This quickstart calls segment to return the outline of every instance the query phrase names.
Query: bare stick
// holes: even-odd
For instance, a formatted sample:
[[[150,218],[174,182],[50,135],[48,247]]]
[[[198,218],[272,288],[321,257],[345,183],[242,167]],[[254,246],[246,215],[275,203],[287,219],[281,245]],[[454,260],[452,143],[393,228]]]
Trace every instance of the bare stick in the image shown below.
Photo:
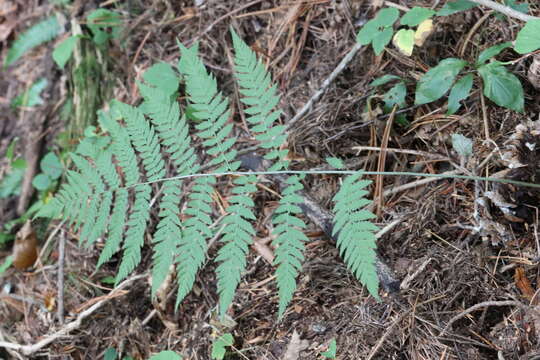
[[[288,129],[289,129],[309,111],[312,107],[314,103],[320,99],[320,98],[330,85],[341,72],[345,69],[348,64],[353,58],[358,51],[362,48],[362,45],[356,42],[354,46],[347,54],[331,73],[324,81],[318,91],[314,94],[312,96],[307,103],[303,106],[301,110],[297,112],[295,116],[286,124]]]
[[[58,249],[59,247],[58,268],[58,272],[57,295],[58,301],[57,314],[58,320],[60,324],[64,324],[64,274],[65,252],[65,247],[66,235],[62,230],[60,234]]]
[[[441,332],[439,335],[440,336],[444,335],[454,322],[467,315],[470,313],[475,311],[484,307],[493,306],[515,306],[520,308],[526,311],[534,311],[538,315],[540,312],[532,307],[513,300],[509,300],[507,301],[488,301],[479,303],[470,307],[452,318]]]
[[[500,4],[495,2],[491,0],[468,0],[470,1],[486,7],[490,8],[503,14],[507,16],[515,18],[526,22],[532,20],[536,19],[540,19],[540,18],[522,13],[511,8]]]
[[[48,336],[36,343],[31,345],[24,345],[8,342],[0,341],[0,348],[12,349],[20,352],[24,355],[28,356],[38,351],[51,343],[57,339],[80,327],[84,319],[96,311],[111,299],[115,298],[118,292],[136,280],[147,277],[147,273],[134,276],[124,281],[120,284],[107,296],[79,314],[77,319],[67,324],[60,330]]]

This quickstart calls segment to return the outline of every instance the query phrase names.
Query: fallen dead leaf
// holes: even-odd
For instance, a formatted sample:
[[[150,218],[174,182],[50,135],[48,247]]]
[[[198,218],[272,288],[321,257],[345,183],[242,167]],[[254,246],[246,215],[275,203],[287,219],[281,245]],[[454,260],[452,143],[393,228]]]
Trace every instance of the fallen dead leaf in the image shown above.
[[[297,360],[301,351],[305,350],[309,346],[309,342],[306,340],[302,340],[296,330],[294,330],[292,335],[291,340],[283,357],[282,356],[282,360]]]

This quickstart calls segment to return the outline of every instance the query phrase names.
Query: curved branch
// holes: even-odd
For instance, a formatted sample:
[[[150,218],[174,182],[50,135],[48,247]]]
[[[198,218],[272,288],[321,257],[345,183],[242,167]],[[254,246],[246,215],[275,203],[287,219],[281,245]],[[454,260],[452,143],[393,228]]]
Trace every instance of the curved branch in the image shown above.
[[[511,8],[507,6],[502,5],[491,0],[468,0],[471,2],[490,8],[503,14],[509,17],[512,17],[526,22],[532,20],[540,20],[540,18],[522,13]]]

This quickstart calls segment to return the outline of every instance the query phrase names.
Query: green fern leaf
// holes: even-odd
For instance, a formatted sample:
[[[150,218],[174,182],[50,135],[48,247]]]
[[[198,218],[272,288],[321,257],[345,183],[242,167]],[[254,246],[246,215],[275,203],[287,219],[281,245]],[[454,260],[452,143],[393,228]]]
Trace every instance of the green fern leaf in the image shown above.
[[[16,61],[28,51],[35,47],[40,45],[55,38],[62,30],[57,20],[56,16],[52,16],[34,25],[20,36],[13,44],[7,54],[4,65],[4,68],[12,64]]]
[[[255,181],[256,183],[256,176],[244,176],[237,178],[234,182],[235,186],[232,191],[235,194],[229,199],[230,205],[227,209],[228,213],[223,220],[223,237],[219,240],[224,244],[219,250],[215,261],[220,263],[216,270],[217,276],[217,285],[220,301],[219,309],[222,317],[225,315],[228,308],[232,302],[237,287],[240,282],[241,274],[246,269],[246,257],[252,242],[252,238],[255,234],[255,230],[249,220],[256,220],[251,210],[254,206],[253,200],[248,196],[256,191]]]
[[[376,253],[376,241],[375,232],[379,229],[368,220],[376,216],[363,208],[371,202],[365,198],[369,191],[363,190],[370,182],[366,180],[359,180],[363,173],[359,172],[345,178],[340,189],[333,199],[335,203],[334,212],[336,220],[333,231],[334,235],[337,235],[337,246],[342,257],[350,270],[361,283],[366,286],[371,295],[379,300],[378,289],[379,283],[375,265]]]
[[[304,247],[304,242],[308,240],[306,236],[301,230],[306,226],[302,220],[294,215],[301,213],[301,208],[297,205],[304,200],[295,193],[304,187],[299,180],[298,176],[292,176],[287,179],[288,186],[282,191],[283,196],[278,207],[275,212],[275,216],[273,220],[275,227],[273,233],[276,237],[273,244],[276,249],[274,264],[277,265],[276,275],[279,292],[279,306],[278,317],[281,318],[293,295],[296,288],[296,278],[301,267],[301,263],[304,259],[303,253]]]
[[[287,150],[280,150],[281,146],[285,143],[287,136],[285,130],[285,126],[273,124],[280,118],[282,111],[275,109],[281,98],[277,95],[276,85],[271,85],[271,77],[262,64],[257,58],[255,53],[244,43],[231,27],[231,31],[235,53],[235,72],[242,96],[241,101],[248,106],[245,110],[246,114],[251,115],[246,119],[252,126],[251,130],[257,133],[256,138],[259,142],[262,148],[274,150],[264,155],[267,160],[277,160],[269,170],[280,170],[288,167],[288,162],[284,160],[288,152]]]

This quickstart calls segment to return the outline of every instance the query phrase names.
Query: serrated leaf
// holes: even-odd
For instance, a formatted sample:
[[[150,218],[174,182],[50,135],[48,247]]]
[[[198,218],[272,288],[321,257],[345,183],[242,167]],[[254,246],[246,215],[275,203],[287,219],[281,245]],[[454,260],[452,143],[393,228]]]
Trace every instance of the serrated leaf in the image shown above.
[[[427,19],[422,22],[418,27],[415,33],[414,37],[414,41],[415,45],[421,47],[425,42],[429,36],[433,31],[434,27],[433,26],[433,20],[429,19]]]
[[[394,80],[398,80],[402,79],[400,77],[395,75],[391,75],[387,74],[387,75],[382,76],[372,81],[368,86],[373,87],[375,87],[383,85]]]
[[[28,51],[35,47],[40,45],[55,38],[62,30],[57,20],[56,16],[52,16],[34,25],[20,36],[13,44],[9,50],[6,57],[4,67],[6,67],[12,64]]]
[[[342,160],[338,158],[332,157],[327,157],[326,160],[328,164],[332,167],[336,169],[342,169],[344,168],[344,164]]]
[[[45,88],[48,83],[46,78],[42,78],[37,81],[26,91],[18,96],[13,100],[11,105],[14,107],[18,107],[20,106],[25,107],[29,107],[43,104],[43,100],[41,99],[40,94]]]
[[[167,95],[172,95],[177,90],[179,85],[179,81],[178,77],[171,66],[168,63],[160,62],[150,67],[143,75],[144,80],[148,83],[161,90]]]
[[[540,48],[540,20],[538,19],[528,21],[522,29],[518,32],[517,37],[515,43],[514,50],[520,54],[528,53],[536,50]]]
[[[472,155],[472,140],[460,134],[456,133],[452,134],[452,144],[453,148],[460,156],[465,157]]]
[[[479,5],[466,0],[457,0],[455,1],[450,1],[445,4],[436,14],[438,16],[446,16],[459,12],[471,9]]]
[[[427,8],[421,7],[414,7],[406,13],[400,20],[400,24],[408,26],[413,27],[418,25],[435,14],[435,11]]]
[[[449,58],[443,60],[437,65],[424,74],[417,84],[415,98],[415,104],[419,105],[435,101],[437,100],[446,94],[454,82],[455,78],[467,63],[466,61],[454,58]]]
[[[70,36],[56,46],[52,54],[53,59],[59,68],[63,69],[65,65],[70,58],[78,40],[78,36]]]
[[[392,42],[395,47],[402,53],[407,56],[411,56],[413,51],[414,43],[415,31],[408,29],[400,29],[394,36]]]
[[[455,113],[461,106],[460,101],[467,98],[472,88],[473,82],[473,74],[468,74],[457,81],[452,88],[450,92],[448,103],[448,107],[447,114],[450,115]]]
[[[505,43],[498,44],[494,46],[492,46],[486,49],[480,53],[477,62],[477,66],[480,65],[484,63],[489,59],[497,55],[505,49],[511,46],[512,46],[512,42],[503,42]]]
[[[481,66],[478,71],[484,82],[484,95],[494,102],[498,105],[520,112],[524,112],[524,95],[521,83],[517,77],[511,73],[507,71],[507,69],[498,62],[494,62],[489,64]]]

